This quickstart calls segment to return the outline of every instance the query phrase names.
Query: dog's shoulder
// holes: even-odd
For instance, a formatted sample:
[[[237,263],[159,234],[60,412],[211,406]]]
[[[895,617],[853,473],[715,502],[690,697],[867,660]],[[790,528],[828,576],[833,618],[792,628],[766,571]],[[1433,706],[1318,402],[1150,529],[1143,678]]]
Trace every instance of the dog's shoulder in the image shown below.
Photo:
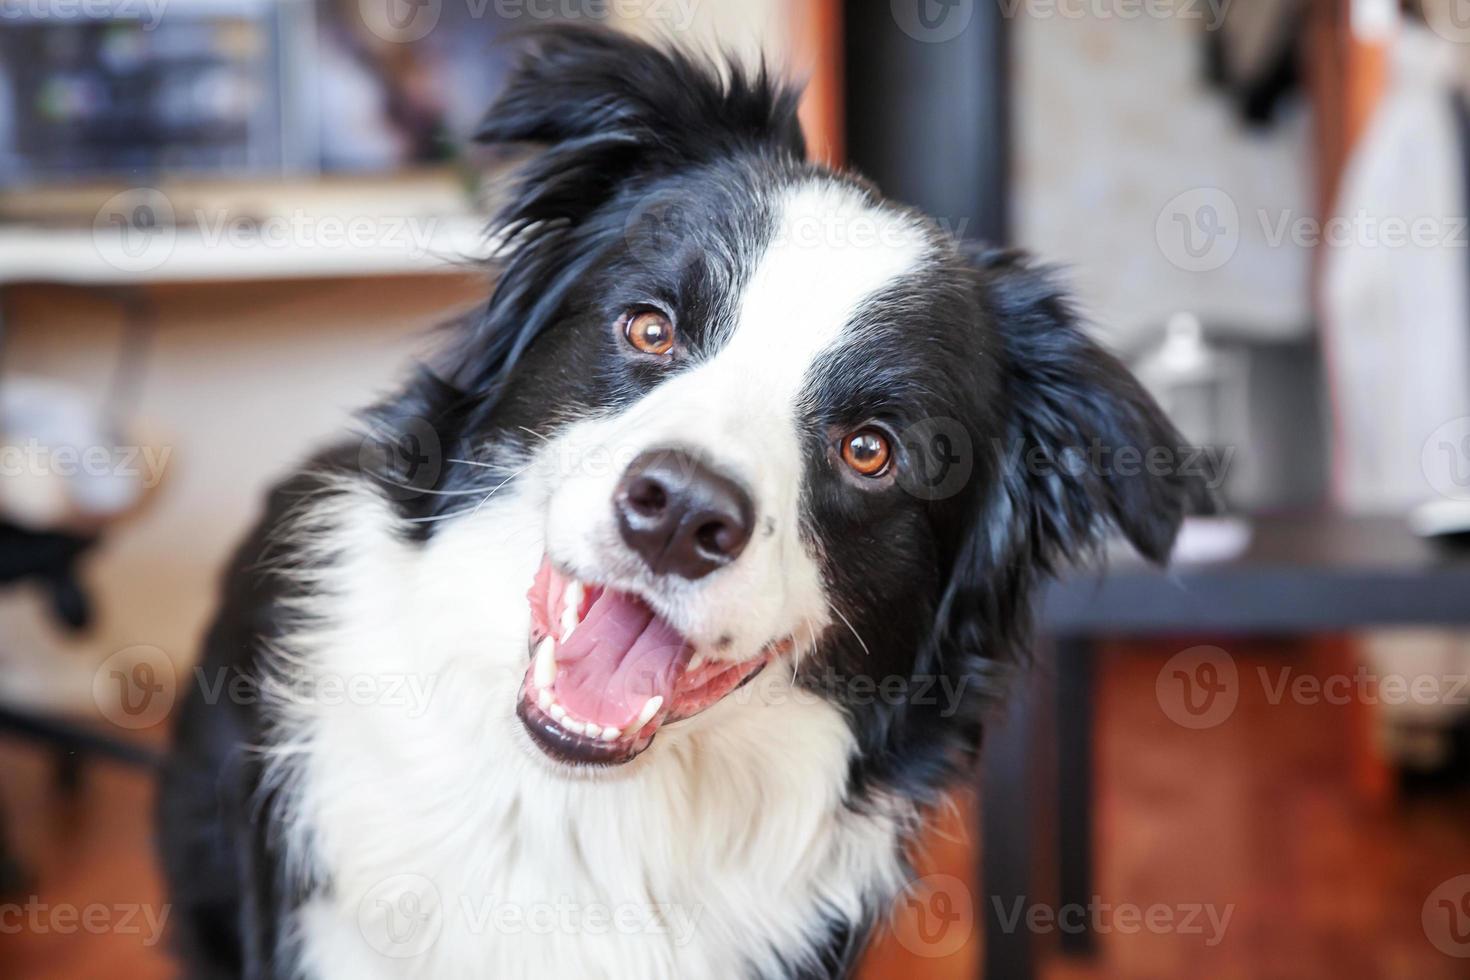
[[[354,448],[346,444],[318,454],[270,489],[261,517],[236,549],[221,580],[219,608],[206,633],[198,661],[181,676],[171,749],[164,766],[158,798],[159,850],[174,899],[173,942],[196,976],[269,976],[301,888],[285,879],[284,864],[276,853],[275,813],[257,749],[269,743],[268,725],[259,696],[268,645],[287,629],[289,601],[301,591],[300,578],[287,572],[321,560],[295,531],[313,502],[338,491],[351,470]]]

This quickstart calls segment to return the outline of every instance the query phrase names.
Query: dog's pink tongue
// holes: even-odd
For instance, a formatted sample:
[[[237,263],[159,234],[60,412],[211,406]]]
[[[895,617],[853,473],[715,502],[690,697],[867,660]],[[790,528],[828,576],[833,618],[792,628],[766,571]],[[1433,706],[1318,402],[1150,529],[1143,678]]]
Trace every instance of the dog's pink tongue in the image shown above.
[[[553,687],[557,701],[577,718],[625,730],[640,714],[650,698],[660,696],[665,707],[672,705],[679,680],[692,653],[682,635],[660,619],[638,598],[609,589],[597,598],[569,639],[556,649],[558,671]]]

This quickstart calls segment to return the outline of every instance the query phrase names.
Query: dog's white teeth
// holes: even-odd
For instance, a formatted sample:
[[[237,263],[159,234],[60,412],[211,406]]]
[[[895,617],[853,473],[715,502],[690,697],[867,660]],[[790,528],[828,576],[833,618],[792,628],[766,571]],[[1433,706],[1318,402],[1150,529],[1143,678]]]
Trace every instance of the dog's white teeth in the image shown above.
[[[542,690],[549,690],[552,686],[556,677],[555,643],[554,639],[548,636],[539,643],[535,652],[534,680],[537,687]]]
[[[575,719],[568,717],[559,720],[562,726],[571,732],[578,735],[582,735],[586,734],[586,726],[581,722]]]
[[[648,724],[662,707],[663,701],[662,696],[654,696],[647,701],[634,724],[630,726],[630,730],[639,730]]]
[[[601,738],[602,734],[602,727],[594,723],[589,722],[584,725],[584,733],[588,738],[596,740]]]
[[[561,705],[556,703],[552,703],[549,712],[553,719],[560,723],[564,721],[567,717],[565,709]]]
[[[618,728],[612,727],[607,727],[602,730],[601,739],[606,742],[612,742],[620,738],[622,733]]]
[[[543,712],[549,712],[553,704],[553,700],[549,690],[542,688],[537,695],[537,704]]]
[[[585,589],[582,583],[578,581],[573,581],[565,588],[562,599],[563,609],[561,620],[561,642],[565,643],[570,637],[575,628],[580,623],[580,609],[585,596]]]

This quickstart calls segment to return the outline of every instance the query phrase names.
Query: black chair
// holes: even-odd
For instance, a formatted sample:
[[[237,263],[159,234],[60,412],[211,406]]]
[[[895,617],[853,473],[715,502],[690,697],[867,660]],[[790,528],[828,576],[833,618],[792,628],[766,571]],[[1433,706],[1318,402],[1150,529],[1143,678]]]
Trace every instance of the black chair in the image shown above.
[[[48,595],[51,607],[58,620],[73,632],[85,629],[91,621],[91,602],[77,575],[77,561],[98,542],[97,536],[54,531],[34,531],[0,520],[0,586],[30,582],[39,585]],[[91,756],[152,768],[157,762],[157,754],[145,746],[115,738],[84,725],[20,707],[0,704],[0,734],[18,736],[42,743],[55,753],[57,784],[70,793],[80,784],[82,765]],[[4,815],[0,811],[0,896],[24,891],[30,878],[8,848]]]

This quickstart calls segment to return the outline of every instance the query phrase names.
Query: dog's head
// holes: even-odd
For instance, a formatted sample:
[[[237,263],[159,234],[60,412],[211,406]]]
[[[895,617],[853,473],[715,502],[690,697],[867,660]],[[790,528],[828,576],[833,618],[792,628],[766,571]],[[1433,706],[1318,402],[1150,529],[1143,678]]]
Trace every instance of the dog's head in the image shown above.
[[[660,729],[703,712],[774,660],[846,710],[867,758],[934,773],[978,735],[975,707],[985,677],[1024,642],[1030,590],[1038,576],[1117,527],[1145,556],[1163,561],[1196,487],[1168,466],[1116,465],[1121,453],[1177,453],[1179,437],[1123,367],[1083,336],[1052,279],[1013,254],[968,250],[918,213],[885,200],[859,179],[806,163],[794,94],[761,74],[721,70],[608,33],[560,30],[542,36],[486,119],[484,140],[545,145],[521,173],[500,221],[507,255],[489,308],[467,331],[450,373],[418,385],[419,409],[447,439],[486,448],[483,458],[535,499],[544,524],[545,559],[530,592],[529,660],[517,710],[536,742],[560,760],[613,764],[637,757]],[[963,704],[903,698],[903,684],[941,677],[972,682]],[[484,486],[484,470],[449,464],[431,505],[452,500],[455,486]]]

